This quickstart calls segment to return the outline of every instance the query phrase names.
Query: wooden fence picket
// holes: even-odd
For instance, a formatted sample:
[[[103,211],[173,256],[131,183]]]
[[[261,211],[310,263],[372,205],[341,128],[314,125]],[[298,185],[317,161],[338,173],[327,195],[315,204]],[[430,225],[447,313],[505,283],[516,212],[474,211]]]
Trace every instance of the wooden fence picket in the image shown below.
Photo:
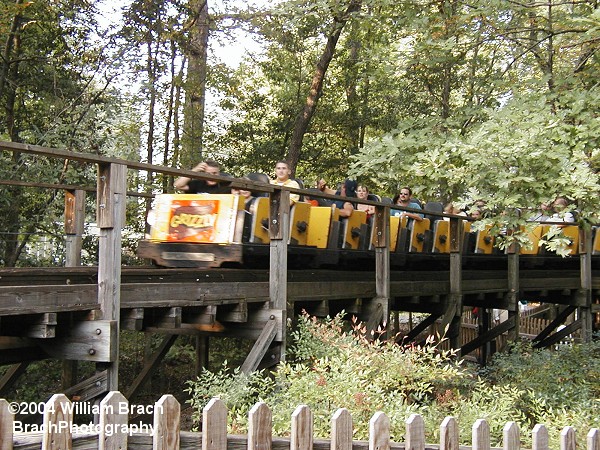
[[[341,408],[336,411],[332,417],[331,426],[331,437],[330,450],[352,450],[353,434],[353,424],[350,412],[346,408]]]
[[[547,428],[541,424],[537,424],[534,428],[532,434],[532,450],[549,450],[549,437]]]
[[[202,432],[202,450],[227,450],[227,409],[223,401],[217,398],[213,398],[203,409]]]
[[[11,411],[9,402],[4,399],[0,399],[0,450],[12,450],[13,446],[13,433],[14,413]]]
[[[313,413],[307,405],[300,405],[295,410],[292,415],[290,447],[290,450],[312,450],[313,446]]]
[[[576,433],[574,428],[570,426],[567,426],[562,429],[560,436],[560,450],[576,450]]]
[[[483,419],[477,419],[472,428],[472,446],[473,450],[491,450],[490,439],[490,434],[489,425],[487,421]]]
[[[127,448],[127,440],[128,435],[127,431],[129,402],[119,391],[112,391],[100,402],[100,409],[99,426],[100,424],[98,447],[99,450],[119,450]]]
[[[600,450],[600,430],[597,428],[593,428],[588,432],[587,437],[587,450]]]
[[[253,406],[249,413],[248,434],[248,450],[271,450],[272,438],[272,415],[268,406],[264,402],[259,402]]]
[[[155,404],[153,421],[154,425],[153,446],[153,450],[179,450],[180,444],[180,405],[173,395],[168,394],[163,396]]]
[[[371,417],[369,424],[369,450],[390,450],[390,421],[386,414],[382,412],[377,412]]]
[[[72,449],[72,438],[70,425],[73,423],[73,417],[70,400],[63,394],[55,394],[46,402],[43,417],[43,422],[44,430],[41,450],[68,450]]]
[[[520,450],[520,432],[519,427],[517,423],[513,421],[506,423],[503,429],[503,450]]]
[[[459,431],[458,424],[455,418],[449,416],[445,418],[440,427],[440,450],[458,450],[460,446],[459,445]]]
[[[416,414],[412,414],[405,422],[406,428],[406,444],[405,446],[406,450],[424,450],[425,446],[425,428],[423,419],[421,415]]]
[[[247,448],[247,450],[270,450],[274,449],[302,450],[325,449],[328,442],[314,437],[314,415],[309,406],[300,404],[291,415],[291,438],[273,438],[272,412],[265,403],[259,402],[249,411],[247,436],[228,436],[227,431],[227,408],[222,400],[214,397],[202,411],[202,433],[180,431],[180,404],[172,395],[164,395],[154,406],[153,433],[149,433],[144,427],[129,423],[129,402],[119,391],[111,391],[99,405],[99,425],[91,428],[86,425],[73,425],[73,414],[77,409],[64,394],[55,394],[45,405],[41,434],[36,428],[30,432],[15,428],[14,405],[0,398],[0,450],[29,449],[52,450],[71,450],[75,447],[80,450],[149,450],[175,450],[197,448],[204,450],[222,450]],[[421,450],[436,448],[440,450],[491,450],[490,427],[486,419],[478,419],[472,426],[472,447],[460,446],[459,427],[455,417],[446,417],[440,426],[440,445],[426,443],[425,421],[421,415],[413,414],[405,421],[405,443],[399,443],[390,441],[390,420],[386,414],[380,411],[373,415],[369,423],[368,450]],[[331,417],[330,450],[367,449],[364,441],[353,441],[353,420],[349,410],[340,407]],[[508,421],[502,429],[502,450],[521,450],[520,427],[515,421]],[[532,431],[532,450],[549,450],[549,437],[547,428],[539,423]],[[567,425],[560,432],[560,450],[577,450],[575,428]],[[586,450],[600,450],[600,430],[592,427],[586,436]]]

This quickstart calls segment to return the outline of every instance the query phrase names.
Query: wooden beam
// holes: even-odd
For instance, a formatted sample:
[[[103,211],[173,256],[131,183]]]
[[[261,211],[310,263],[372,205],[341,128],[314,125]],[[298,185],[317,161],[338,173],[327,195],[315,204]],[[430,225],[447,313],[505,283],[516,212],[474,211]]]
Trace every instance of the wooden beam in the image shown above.
[[[567,336],[573,333],[582,327],[582,319],[580,318],[558,331],[542,340],[536,342],[533,347],[536,348],[541,348],[548,347],[557,343],[564,339]]]
[[[290,194],[289,190],[284,189],[275,191],[270,194],[270,207],[269,230],[270,245],[269,280],[269,296],[272,309],[279,310],[281,315],[281,322],[277,322],[280,329],[276,331],[280,339],[282,352],[280,359],[285,360],[286,343],[285,342],[285,330],[287,318],[288,284],[287,276],[288,264],[287,256],[289,235],[290,235]]]
[[[431,314],[410,330],[408,334],[403,337],[402,342],[406,342],[406,341],[410,342],[412,341],[427,328],[433,324],[440,316],[435,314]],[[401,342],[397,340],[399,343]]]
[[[157,368],[159,364],[177,339],[177,335],[167,335],[163,340],[157,349],[152,354],[145,364],[140,373],[133,382],[125,394],[125,397],[130,400],[135,396],[144,384]]]
[[[103,371],[97,373],[83,381],[63,391],[65,395],[74,401],[88,401],[101,395],[108,391],[109,381],[108,382],[109,372],[107,371]]]
[[[586,304],[579,307],[579,316],[581,319],[581,333],[583,342],[591,342],[593,334],[593,316],[591,311],[592,299],[592,249],[593,245],[592,230],[590,226],[579,229],[579,243],[581,288],[580,290],[581,302]]]
[[[13,365],[8,368],[0,380],[0,396],[6,396],[7,392],[18,379],[26,370],[30,362],[22,362]]]
[[[460,327],[462,319],[463,285],[462,260],[463,219],[455,217],[450,217],[450,291],[448,297],[448,310],[444,317],[443,326],[448,326],[448,330],[447,335],[449,339],[451,348],[456,349],[460,348]]]
[[[272,343],[277,333],[277,322],[274,315],[270,318],[265,324],[262,331],[245,360],[241,367],[241,371],[246,374],[248,374],[256,370],[263,358],[266,354],[270,344]]]
[[[390,306],[391,291],[390,284],[390,209],[386,206],[377,206],[376,209],[374,222],[376,239],[375,250],[376,304],[381,305],[381,309],[376,310],[381,313],[381,316],[368,321],[367,328],[368,331],[376,331],[376,327],[382,324],[385,331],[380,337],[384,339],[388,337]]]
[[[57,359],[76,360],[80,360],[98,362],[112,362],[117,360],[118,356],[118,331],[116,321],[104,320],[94,320],[92,321],[84,321],[73,324],[69,332],[69,336],[62,336],[51,339],[40,339],[36,340],[42,349],[50,356]]]
[[[460,354],[464,356],[487,343],[493,340],[498,336],[505,332],[514,327],[513,318],[509,318],[509,319],[503,322],[480,335],[475,339],[467,343],[460,348]]]
[[[126,200],[126,185],[127,165],[110,163],[98,163],[97,194],[97,204],[96,221],[100,229],[99,240],[98,285],[98,301],[102,319],[115,322],[116,334],[114,338],[114,343],[117,353],[119,349],[121,272],[122,242],[122,228],[125,224]],[[109,370],[109,391],[118,390],[118,377],[119,357],[111,359],[107,366],[98,366],[98,370]]]
[[[573,313],[577,308],[574,306],[568,306],[562,310],[551,323],[534,338],[533,341],[535,343],[539,341],[543,341],[547,337],[560,325],[565,321],[567,317]]]
[[[81,263],[81,253],[83,237],[85,216],[85,191],[79,189],[75,190],[65,190],[65,206],[64,210],[65,220],[65,254],[65,266],[70,267],[79,266]]]
[[[0,316],[14,315],[37,314],[43,312],[63,312],[98,309],[96,294],[98,289],[97,285],[80,284],[76,285],[44,285],[22,286],[0,286]]]
[[[145,312],[144,308],[133,308],[129,309],[121,309],[121,329],[127,330],[142,331]]]

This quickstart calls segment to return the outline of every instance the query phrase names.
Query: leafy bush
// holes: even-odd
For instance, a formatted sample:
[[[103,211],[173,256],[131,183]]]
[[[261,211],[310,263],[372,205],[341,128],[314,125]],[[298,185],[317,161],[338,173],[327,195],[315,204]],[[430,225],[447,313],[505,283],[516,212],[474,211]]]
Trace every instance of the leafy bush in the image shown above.
[[[474,368],[461,364],[452,353],[442,351],[431,342],[424,346],[398,346],[393,343],[367,340],[359,324],[348,328],[341,315],[321,321],[307,316],[300,317],[295,331],[291,332],[288,361],[280,364],[274,373],[257,372],[249,375],[225,367],[215,374],[205,370],[197,380],[188,383],[197,424],[202,410],[212,397],[220,397],[228,407],[229,431],[233,433],[247,433],[247,414],[257,401],[264,401],[272,410],[274,435],[289,436],[291,415],[299,404],[309,405],[314,417],[314,433],[316,437],[329,438],[331,418],[338,408],[347,408],[353,416],[354,439],[368,439],[369,420],[378,411],[384,411],[390,419],[391,437],[396,442],[404,441],[405,421],[412,413],[420,413],[425,421],[427,442],[439,442],[439,426],[447,415],[457,419],[462,445],[471,445],[471,427],[476,420],[482,418],[489,422],[492,446],[502,446],[502,430],[507,421],[515,421],[521,429],[523,445],[531,445],[531,430],[536,423],[545,423],[550,433],[550,446],[558,448],[561,428],[570,424],[583,434],[593,427],[598,427],[598,417],[592,413],[600,408],[600,343],[561,348],[557,351],[535,350],[524,344],[517,345],[508,353],[498,353],[490,367],[477,373]]]

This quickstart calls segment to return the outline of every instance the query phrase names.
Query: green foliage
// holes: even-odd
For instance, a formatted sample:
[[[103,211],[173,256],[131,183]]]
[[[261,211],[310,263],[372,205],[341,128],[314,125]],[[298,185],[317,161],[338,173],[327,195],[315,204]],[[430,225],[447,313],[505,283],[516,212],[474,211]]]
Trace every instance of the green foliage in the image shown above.
[[[574,426],[581,434],[600,425],[600,417],[593,411],[598,411],[600,404],[600,341],[574,345],[562,345],[553,351],[547,350],[533,349],[528,342],[515,343],[509,351],[495,354],[491,365],[485,369],[484,375],[494,387],[508,389],[519,389],[522,393],[519,402],[515,405],[521,413],[524,419],[521,426],[530,429],[539,422],[547,426],[552,441],[549,446],[558,448],[560,432],[565,426]],[[578,439],[584,439],[582,434]]]
[[[442,351],[431,343],[422,347],[402,347],[389,342],[367,340],[360,325],[356,324],[349,329],[340,316],[323,320],[303,316],[298,319],[298,327],[292,334],[288,362],[280,364],[271,375],[259,372],[247,376],[234,369],[223,369],[215,373],[204,372],[189,388],[196,420],[200,418],[201,410],[214,395],[223,399],[229,408],[229,432],[246,433],[248,411],[257,401],[264,401],[272,410],[274,435],[289,436],[291,415],[299,404],[308,405],[313,413],[315,437],[329,438],[331,417],[338,408],[348,408],[353,418],[354,439],[368,439],[369,419],[380,409],[390,418],[392,440],[403,441],[405,420],[413,413],[421,414],[426,424],[426,442],[439,442],[439,426],[446,416],[454,416],[458,422],[463,445],[470,445],[472,423],[481,418],[488,420],[493,446],[502,446],[502,430],[507,421],[515,421],[524,432],[538,423],[544,423],[553,433],[551,446],[556,447],[562,426],[573,425],[582,431],[598,425],[598,419],[593,412],[598,408],[599,364],[599,343],[561,348],[556,352],[545,350],[534,351],[524,345],[514,347],[510,353],[497,353],[493,365],[477,374],[471,367],[460,364],[451,353]],[[523,445],[531,445],[530,435],[523,435]]]
[[[195,430],[201,422],[202,410],[211,398],[218,397],[223,401],[228,409],[230,416],[235,417],[236,421],[231,425],[230,432],[237,433],[247,426],[247,415],[250,408],[257,402],[268,396],[274,388],[273,382],[261,371],[247,375],[241,372],[239,368],[231,369],[227,367],[226,360],[219,372],[213,373],[207,370],[203,370],[196,380],[189,381],[188,386],[185,390],[190,396],[190,405],[194,408],[193,419]]]

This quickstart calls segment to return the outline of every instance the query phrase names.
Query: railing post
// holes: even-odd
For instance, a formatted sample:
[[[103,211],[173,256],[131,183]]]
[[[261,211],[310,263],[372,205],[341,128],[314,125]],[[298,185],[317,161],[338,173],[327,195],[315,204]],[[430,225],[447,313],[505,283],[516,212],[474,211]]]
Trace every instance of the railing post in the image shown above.
[[[286,352],[285,331],[287,316],[287,270],[288,266],[287,251],[290,229],[290,199],[289,201],[290,193],[288,189],[277,189],[270,194],[270,220],[269,224],[270,252],[269,293],[270,298],[271,308],[281,310],[281,315],[280,334],[282,339],[280,360],[284,361]]]
[[[443,324],[449,323],[448,335],[451,347],[458,350],[461,347],[460,336],[462,316],[462,252],[463,219],[452,217],[450,219],[450,291],[447,314],[444,318]]]
[[[507,296],[508,310],[508,319],[513,321],[514,325],[508,330],[508,340],[515,342],[519,339],[520,315],[519,300],[520,286],[519,259],[520,247],[516,241],[507,248],[508,268],[508,292]]]
[[[375,234],[375,251],[376,273],[376,303],[381,305],[383,321],[385,332],[381,337],[384,338],[389,335],[390,309],[390,212],[388,206],[376,206],[376,210],[374,218]],[[374,326],[376,329],[379,324]]]
[[[65,244],[66,250],[65,267],[75,267],[81,265],[82,236],[84,231],[85,209],[85,191],[81,190],[65,190],[65,229],[66,239]]]
[[[581,320],[581,335],[583,342],[591,342],[593,330],[592,299],[592,266],[591,262],[592,252],[592,228],[579,228],[580,237],[580,247],[579,251],[580,255],[580,267],[581,293],[584,298],[585,306],[578,307]]]
[[[121,230],[125,223],[126,191],[126,180],[127,166],[117,164],[99,164],[98,170],[97,213],[97,222],[99,229],[98,292],[98,300],[100,307],[100,319],[113,321],[117,322],[115,341],[113,346],[115,354],[111,355],[111,362],[97,364],[108,371],[108,391],[118,391],[118,377],[119,357],[118,353],[120,304],[121,272],[121,257],[122,251]]]
[[[81,260],[82,240],[84,228],[85,216],[85,201],[86,193],[82,190],[65,190],[65,207],[64,211],[65,219],[65,248],[66,252],[65,259],[65,267],[76,267],[81,265]],[[75,384],[77,379],[77,361],[71,360],[63,360],[62,369],[61,381],[63,389],[67,389]]]

